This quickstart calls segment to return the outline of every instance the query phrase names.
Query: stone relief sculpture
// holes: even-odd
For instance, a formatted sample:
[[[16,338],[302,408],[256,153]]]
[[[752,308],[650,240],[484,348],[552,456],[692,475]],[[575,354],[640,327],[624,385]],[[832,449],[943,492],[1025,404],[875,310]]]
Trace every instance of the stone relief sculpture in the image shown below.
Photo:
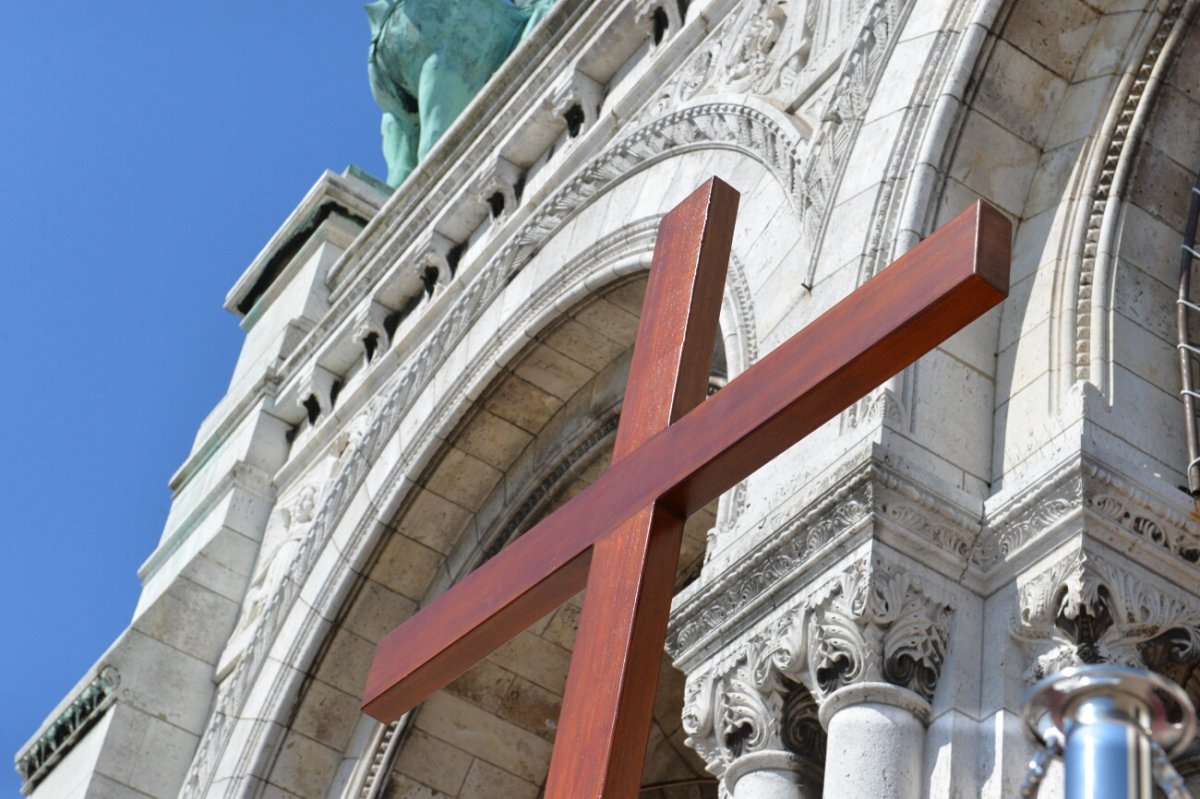
[[[372,33],[368,66],[372,94],[383,111],[381,128],[389,185],[398,187],[522,39],[547,12],[554,0],[378,0],[366,6]]]
[[[311,486],[305,486],[293,503],[274,512],[264,535],[264,556],[247,591],[243,615],[238,626],[240,631],[250,627],[259,616],[276,588],[285,578],[292,563],[295,550],[301,545],[309,523],[313,519],[316,506],[316,490]]]

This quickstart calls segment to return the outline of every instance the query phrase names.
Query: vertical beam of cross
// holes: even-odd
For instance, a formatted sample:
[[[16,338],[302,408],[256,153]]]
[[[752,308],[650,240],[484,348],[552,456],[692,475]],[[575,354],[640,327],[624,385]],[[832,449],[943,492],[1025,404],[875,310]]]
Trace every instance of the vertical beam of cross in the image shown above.
[[[999,211],[977,202],[730,382],[722,391],[678,419],[692,401],[682,387],[696,384],[689,370],[708,366],[685,351],[661,350],[673,356],[635,366],[635,379],[681,387],[670,399],[669,425],[655,432],[663,417],[638,411],[643,402],[657,401],[659,388],[631,392],[626,413],[643,422],[622,428],[612,469],[379,642],[364,691],[363,710],[379,720],[392,721],[592,582],[588,572],[594,556],[617,562],[619,543],[604,544],[609,537],[632,541],[637,574],[629,580],[639,596],[619,606],[631,619],[608,618],[595,601],[580,629],[600,627],[606,637],[586,659],[579,641],[575,658],[620,664],[622,675],[599,691],[584,671],[569,678],[566,716],[557,743],[575,754],[556,755],[554,798],[633,797],[644,751],[663,623],[639,621],[639,613],[660,620],[669,598],[647,590],[673,575],[678,549],[663,555],[669,541],[677,543],[681,519],[696,511],[840,412],[848,405],[999,303],[1008,291],[1011,227]],[[593,772],[602,787],[577,791],[569,773],[596,758],[604,760]],[[706,271],[719,248],[697,243],[696,269]],[[714,334],[698,334],[696,346],[711,354]],[[615,747],[636,751],[637,766],[615,754]],[[647,660],[651,639],[656,639],[653,666]],[[638,654],[627,658],[623,648],[632,641]],[[649,296],[643,314],[657,316]],[[692,299],[711,309],[693,286]],[[632,531],[649,530],[643,541]],[[627,732],[641,743],[620,738]]]
[[[573,652],[545,794],[546,799],[573,799],[634,796],[640,783],[677,564],[685,520],[656,499],[594,545],[581,618]],[[725,183],[713,177],[664,217],[660,224],[613,454],[614,464],[703,401],[706,392],[739,194]]]

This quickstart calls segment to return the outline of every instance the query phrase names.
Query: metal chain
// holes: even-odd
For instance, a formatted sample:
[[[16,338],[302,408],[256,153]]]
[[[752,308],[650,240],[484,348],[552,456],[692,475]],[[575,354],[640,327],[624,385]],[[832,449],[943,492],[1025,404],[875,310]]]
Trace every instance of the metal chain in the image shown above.
[[[1062,741],[1056,736],[1052,735],[1047,737],[1044,747],[1035,753],[1029,764],[1027,772],[1020,786],[1020,796],[1024,799],[1033,799],[1037,796],[1040,785],[1046,775],[1048,766],[1051,761],[1062,754]]]
[[[1153,772],[1156,782],[1168,799],[1192,799],[1192,795],[1187,788],[1184,781],[1172,764],[1164,749],[1158,743],[1151,743]]]

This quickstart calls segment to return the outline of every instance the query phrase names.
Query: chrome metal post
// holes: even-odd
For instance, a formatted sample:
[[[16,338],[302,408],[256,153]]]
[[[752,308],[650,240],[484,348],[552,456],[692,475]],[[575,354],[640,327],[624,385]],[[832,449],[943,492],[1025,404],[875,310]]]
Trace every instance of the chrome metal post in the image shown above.
[[[1032,736],[1043,744],[1044,750],[1031,765],[1030,778],[1021,793],[1033,797],[1050,758],[1061,756],[1064,766],[1064,799],[1150,799],[1155,781],[1165,782],[1175,773],[1162,753],[1176,754],[1188,745],[1195,733],[1195,713],[1186,694],[1178,685],[1152,672],[1119,666],[1087,666],[1063,670],[1035,685],[1026,700],[1024,720]],[[1175,724],[1168,721],[1173,717],[1183,719]]]

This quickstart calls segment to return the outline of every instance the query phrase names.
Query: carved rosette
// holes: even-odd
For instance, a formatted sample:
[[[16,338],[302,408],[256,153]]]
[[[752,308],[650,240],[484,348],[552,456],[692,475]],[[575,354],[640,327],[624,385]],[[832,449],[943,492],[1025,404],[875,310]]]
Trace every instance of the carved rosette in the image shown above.
[[[1019,589],[1019,615],[1012,634],[1032,660],[1025,677],[1031,682],[1070,666],[1095,663],[1111,663],[1161,671],[1186,686],[1200,662],[1200,602],[1164,585],[1157,585],[1137,574],[1132,567],[1077,548]]]
[[[822,698],[844,686],[862,682],[887,682],[911,690],[926,700],[932,699],[944,658],[948,639],[950,610],[947,605],[928,596],[919,581],[904,571],[878,564],[871,568],[861,561],[839,577],[826,598],[813,609],[809,624],[808,667]]]

